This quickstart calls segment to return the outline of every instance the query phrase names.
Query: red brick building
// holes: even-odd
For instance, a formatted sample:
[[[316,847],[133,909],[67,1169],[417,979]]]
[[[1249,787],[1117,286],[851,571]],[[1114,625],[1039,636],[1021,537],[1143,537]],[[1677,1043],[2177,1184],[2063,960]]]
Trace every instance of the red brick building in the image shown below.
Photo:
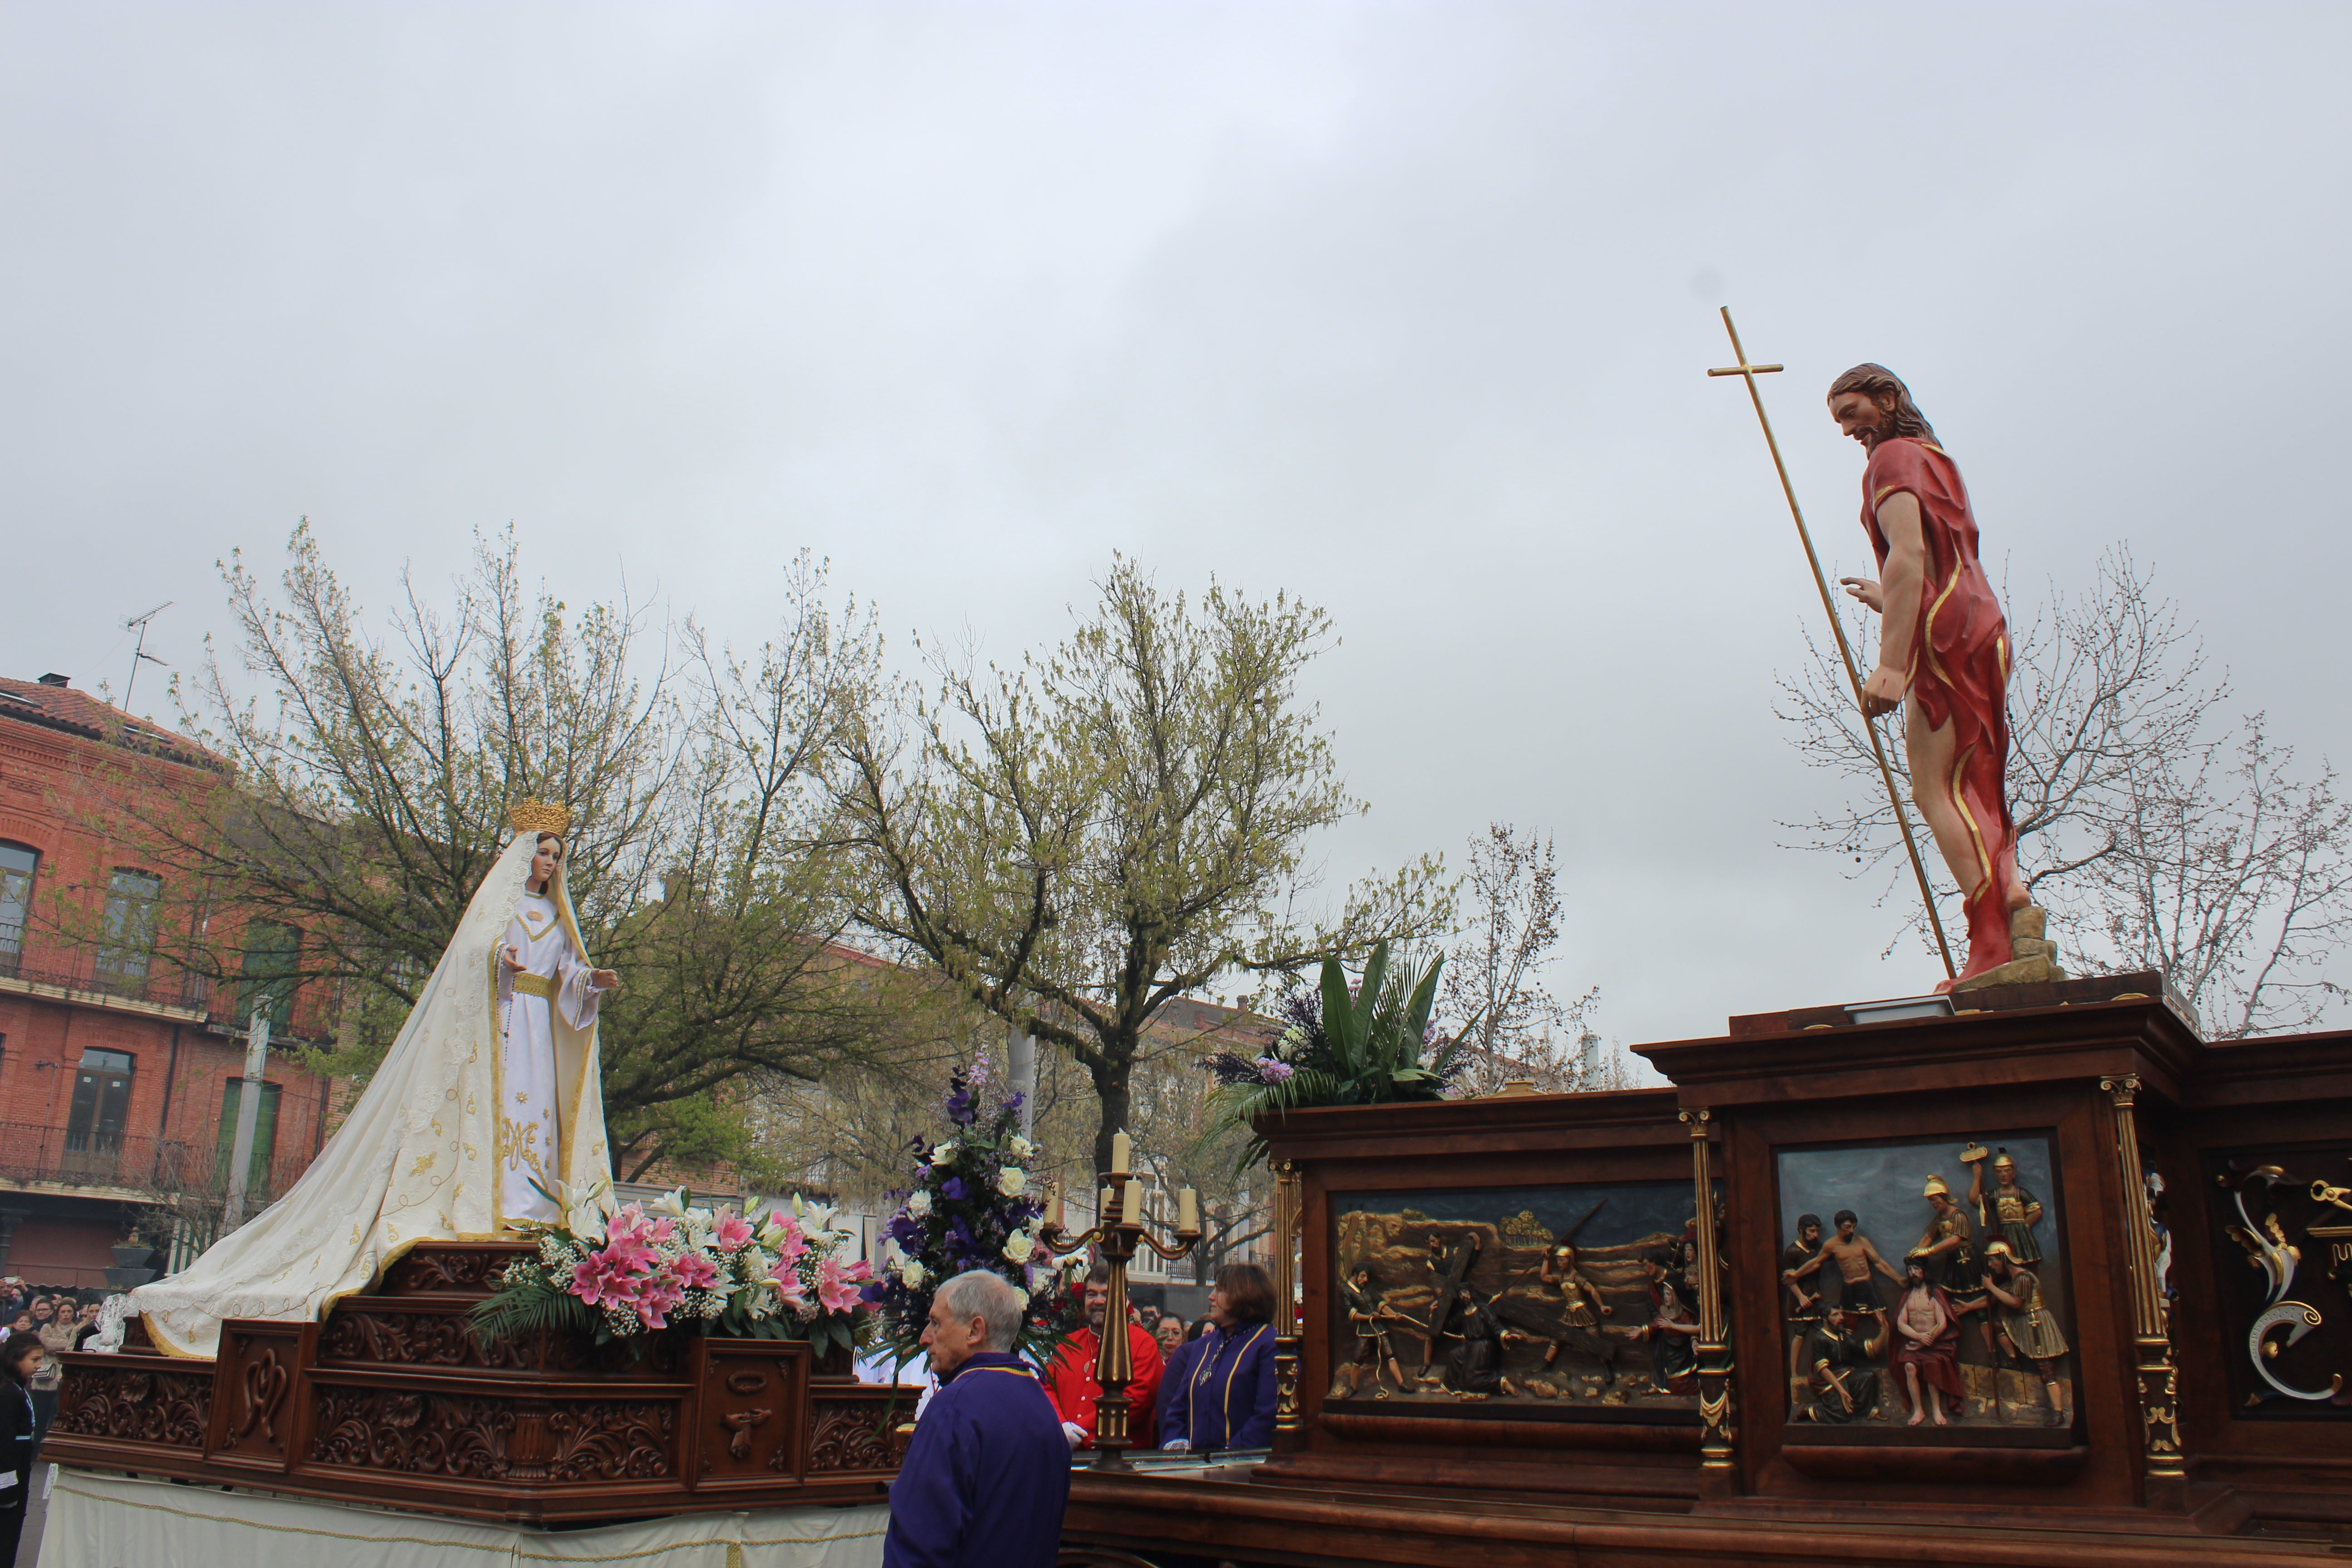
[[[29,681],[0,678],[0,1272],[38,1285],[97,1287],[131,1226],[164,1198],[188,1215],[226,1185],[243,1081],[246,1023],[257,1005],[270,1009],[274,1040],[320,1042],[333,1035],[333,998],[278,977],[299,948],[300,933],[209,906],[203,889],[174,886],[170,871],[105,825],[115,818],[95,803],[131,800],[130,815],[171,811],[222,787],[222,766],[205,748],[76,690],[63,675]],[[290,1184],[322,1145],[331,1081],[295,1068],[272,1049],[247,1178],[256,1205]],[[194,952],[232,953],[229,977],[205,979]],[[183,1226],[174,1265],[207,1238],[202,1220]]]

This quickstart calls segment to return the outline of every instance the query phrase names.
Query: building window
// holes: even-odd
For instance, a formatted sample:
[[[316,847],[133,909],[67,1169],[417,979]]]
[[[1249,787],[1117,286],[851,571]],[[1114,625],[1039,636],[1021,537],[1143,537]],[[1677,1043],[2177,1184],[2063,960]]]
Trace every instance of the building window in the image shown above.
[[[85,1049],[76,1073],[65,1144],[65,1170],[68,1175],[112,1177],[121,1152],[135,1058],[126,1052]]]
[[[267,1007],[273,1033],[284,1034],[289,1026],[301,933],[298,929],[268,921],[250,921],[244,933],[238,1019],[248,1021],[257,1009]]]
[[[281,1086],[265,1082],[257,1104],[254,1140],[247,1167],[247,1184],[249,1194],[265,1191],[272,1160]],[[225,1188],[233,1169],[235,1139],[242,1110],[245,1081],[241,1076],[226,1079],[216,1141],[215,1172]]]
[[[14,973],[22,953],[24,931],[30,910],[34,880],[38,860],[37,852],[25,846],[0,841],[0,973]]]
[[[98,966],[107,974],[120,981],[144,981],[153,948],[157,910],[163,887],[161,878],[131,868],[116,868],[110,879]]]

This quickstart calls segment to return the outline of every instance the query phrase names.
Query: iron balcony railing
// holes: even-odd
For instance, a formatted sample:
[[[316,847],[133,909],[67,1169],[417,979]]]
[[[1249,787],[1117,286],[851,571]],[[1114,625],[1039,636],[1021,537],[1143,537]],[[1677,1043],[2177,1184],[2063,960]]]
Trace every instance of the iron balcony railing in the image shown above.
[[[231,1034],[245,1029],[257,999],[252,982],[236,976],[214,981],[181,971],[157,954],[140,962],[126,961],[115,951],[26,941],[15,949],[0,947],[0,976],[94,997],[114,998],[202,1014],[208,1026]],[[272,1033],[278,1037],[310,1043],[330,1042],[335,1036],[339,1014],[337,986],[317,981],[299,988],[290,1002],[277,1008]]]
[[[185,1142],[50,1125],[0,1123],[0,1183],[125,1189],[163,1198],[226,1191],[230,1160],[215,1149]],[[251,1205],[266,1204],[289,1188],[310,1165],[310,1154],[280,1156],[259,1163],[257,1184],[247,1194]]]

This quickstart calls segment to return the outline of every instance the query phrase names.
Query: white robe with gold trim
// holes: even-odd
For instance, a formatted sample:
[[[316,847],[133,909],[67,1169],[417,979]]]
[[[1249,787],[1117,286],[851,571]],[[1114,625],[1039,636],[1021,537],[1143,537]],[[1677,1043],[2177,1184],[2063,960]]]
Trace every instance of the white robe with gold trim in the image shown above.
[[[500,963],[499,998],[502,1025],[499,1123],[500,1207],[503,1219],[554,1223],[562,1217],[546,1193],[560,1177],[551,1158],[560,1146],[561,1053],[555,1032],[559,1020],[571,1034],[594,1030],[603,994],[590,984],[591,968],[552,897],[524,893],[504,941],[520,956],[523,972],[554,994],[540,995],[536,988],[518,989],[518,973]]]
[[[239,1230],[223,1238],[184,1271],[133,1290],[131,1299],[157,1345],[178,1356],[212,1357],[224,1320],[315,1321],[338,1299],[371,1288],[386,1265],[421,1240],[491,1239],[520,1219],[557,1217],[523,1180],[513,1184],[535,1206],[519,1207],[508,1186],[501,1097],[529,1089],[541,1166],[579,1194],[611,1175],[599,1084],[595,1021],[599,998],[587,985],[588,963],[558,870],[547,899],[532,900],[524,889],[537,836],[520,831],[493,865],[389,1052],[341,1128],[292,1190]],[[527,964],[558,985],[557,1005],[516,991],[498,952],[522,927],[526,900],[552,912],[531,939]],[[530,1083],[509,1089],[504,1083],[514,1013],[520,1013]]]

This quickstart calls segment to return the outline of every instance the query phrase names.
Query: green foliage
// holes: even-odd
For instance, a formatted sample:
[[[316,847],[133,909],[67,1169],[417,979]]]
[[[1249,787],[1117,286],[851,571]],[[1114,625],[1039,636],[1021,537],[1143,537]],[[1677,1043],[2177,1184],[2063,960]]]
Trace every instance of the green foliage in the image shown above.
[[[1305,668],[1332,637],[1327,614],[1284,593],[1257,600],[1214,583],[1198,599],[1163,593],[1135,563],[1118,559],[1099,586],[1099,599],[1059,647],[1010,668],[940,664],[934,691],[904,700],[905,732],[876,725],[855,735],[842,806],[868,866],[859,922],[930,960],[973,1003],[1066,1053],[1090,1074],[1099,1104],[1092,1168],[1108,1171],[1110,1137],[1129,1122],[1133,1070],[1150,1053],[1145,1036],[1171,1001],[1209,991],[1220,977],[1286,974],[1333,954],[1361,954],[1384,937],[1415,941],[1450,926],[1450,894],[1433,858],[1350,888],[1325,920],[1301,911],[1316,834],[1365,809],[1347,794],[1318,711],[1297,689]]]
[[[1265,1160],[1264,1118],[1280,1121],[1290,1110],[1437,1100],[1467,1066],[1463,1033],[1432,1043],[1430,1022],[1444,960],[1441,953],[1423,965],[1391,968],[1389,943],[1381,942],[1367,963],[1360,985],[1350,991],[1344,968],[1336,957],[1324,962],[1319,984],[1319,1031],[1294,1025],[1273,1052],[1274,1069],[1261,1066],[1256,1076],[1230,1082],[1218,1093],[1229,1123],[1252,1130],[1240,1162],[1244,1167]]]
[[[616,1170],[618,1180],[640,1180],[645,1166],[657,1159],[666,1164],[692,1168],[725,1164],[732,1167],[749,1190],[768,1192],[782,1184],[785,1173],[760,1150],[743,1106],[707,1093],[666,1104],[629,1106],[611,1118],[611,1141],[617,1147],[646,1152],[636,1168]]]
[[[269,976],[313,1003],[340,997],[342,1028],[328,1029],[326,1006],[294,1007],[299,1037],[279,1040],[315,1069],[363,1079],[376,1068],[509,837],[507,808],[528,795],[572,807],[564,879],[593,959],[623,977],[600,1018],[602,1082],[615,1170],[634,1175],[665,1157],[686,1163],[742,1146],[726,1107],[779,1079],[814,1079],[842,1062],[871,1058],[886,1030],[875,986],[849,976],[835,940],[847,925],[854,859],[835,833],[831,767],[870,699],[880,641],[856,605],[836,615],[822,564],[802,556],[784,574],[776,636],[744,656],[622,601],[572,607],[528,582],[513,535],[478,540],[475,562],[444,594],[404,582],[386,615],[365,611],[307,524],[295,530],[274,583],[236,559],[223,568],[235,644],[208,660],[180,722],[226,759],[221,785],[200,798],[159,800],[152,790],[94,790],[86,825],[163,876],[157,931],[235,931],[223,909],[299,933]],[[198,976],[241,979],[246,954],[226,937],[171,955]]]
[[[555,1286],[541,1271],[510,1270],[500,1290],[474,1306],[469,1325],[478,1342],[487,1346],[504,1345],[544,1332],[601,1342],[612,1337],[604,1314]]]

